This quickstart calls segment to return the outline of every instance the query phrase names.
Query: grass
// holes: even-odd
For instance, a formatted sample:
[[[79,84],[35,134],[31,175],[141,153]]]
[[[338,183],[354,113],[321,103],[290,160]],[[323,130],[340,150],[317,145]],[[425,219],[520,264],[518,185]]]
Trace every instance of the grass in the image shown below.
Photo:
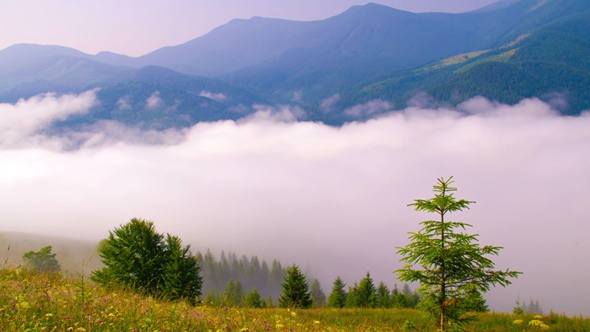
[[[222,307],[194,307],[184,302],[168,302],[140,295],[132,291],[117,287],[109,289],[89,282],[83,277],[71,278],[53,274],[40,275],[14,268],[0,269],[0,330],[5,331],[208,331],[216,332],[229,331],[432,331],[432,320],[420,311],[408,309],[313,309],[305,310],[232,308]],[[551,314],[545,317],[491,313],[478,315],[477,320],[466,326],[467,331],[542,331],[541,327],[528,323],[537,320],[546,325],[549,331],[590,331],[590,319],[579,317],[570,318],[563,315]]]

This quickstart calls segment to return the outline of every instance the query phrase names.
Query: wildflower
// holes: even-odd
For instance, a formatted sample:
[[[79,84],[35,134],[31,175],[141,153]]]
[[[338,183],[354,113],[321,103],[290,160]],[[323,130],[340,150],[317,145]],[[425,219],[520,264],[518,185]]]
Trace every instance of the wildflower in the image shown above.
[[[284,328],[284,325],[283,324],[279,324],[279,323],[275,325],[276,329],[280,329]]]
[[[297,316],[296,312],[292,311],[294,312],[291,312],[291,316],[296,317]]]
[[[514,324],[518,325],[522,325],[523,321],[522,319],[516,319],[518,320],[514,320],[513,323]]]
[[[320,323],[320,321],[316,320],[314,322],[315,325],[319,325]]]
[[[48,313],[44,315],[47,317],[51,317],[54,315],[50,313]]]
[[[543,319],[543,316],[542,315],[538,315],[538,314],[533,317],[533,318],[538,320]]]
[[[240,328],[240,332],[248,332],[249,330],[249,329],[245,327],[241,329]]]
[[[529,320],[529,325],[534,326],[540,326],[545,324],[539,320],[534,319],[530,321]]]

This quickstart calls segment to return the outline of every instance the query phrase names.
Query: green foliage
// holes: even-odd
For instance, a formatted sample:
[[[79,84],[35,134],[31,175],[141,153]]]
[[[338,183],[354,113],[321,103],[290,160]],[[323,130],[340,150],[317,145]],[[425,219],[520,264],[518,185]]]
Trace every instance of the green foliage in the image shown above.
[[[388,308],[392,306],[392,304],[390,292],[388,287],[382,282],[380,282],[377,288],[376,293],[376,306],[380,308]]]
[[[283,290],[279,300],[279,307],[284,308],[309,308],[313,305],[308,285],[305,277],[301,272],[297,265],[294,264],[287,269],[287,274],[282,285]]]
[[[345,289],[345,285],[339,275],[333,283],[332,290],[328,297],[328,301],[327,303],[328,307],[333,308],[343,308],[346,303],[346,299],[347,295]]]
[[[376,289],[374,285],[373,280],[368,271],[366,275],[360,282],[356,291],[357,297],[357,306],[363,308],[375,308],[377,304],[377,300]]]
[[[51,254],[52,248],[51,246],[47,246],[42,248],[37,252],[29,251],[22,256],[26,269],[40,273],[55,273],[60,272],[61,268],[56,258],[55,259],[56,254],[52,253]]]
[[[201,294],[201,285],[200,268],[196,258],[190,254],[190,246],[183,247],[179,238],[169,235],[165,237],[157,232],[152,222],[135,219],[109,233],[109,238],[101,242],[98,249],[105,267],[92,273],[91,279],[102,284],[120,283],[143,293],[161,296],[171,300],[185,298],[194,303]]]
[[[248,292],[245,297],[243,303],[245,308],[262,308],[263,306],[263,301],[260,295],[256,289],[251,290],[253,291]]]
[[[227,285],[225,290],[224,297],[225,299],[224,304],[229,306],[233,306],[240,305],[245,295],[245,293],[240,281],[239,280],[233,281],[235,280],[230,280]]]
[[[452,177],[448,179],[440,178],[434,186],[435,197],[428,199],[418,199],[408,206],[414,206],[416,211],[423,211],[437,214],[440,220],[431,220],[420,222],[423,227],[418,233],[409,233],[411,243],[404,247],[398,247],[398,254],[404,257],[400,260],[405,263],[404,267],[396,271],[400,280],[411,282],[421,282],[420,292],[423,296],[422,307],[440,318],[438,325],[439,329],[445,330],[451,321],[459,322],[461,317],[468,309],[465,305],[465,301],[471,291],[485,292],[495,285],[506,286],[511,284],[509,278],[516,278],[521,272],[507,270],[499,271],[493,270],[495,263],[485,255],[497,255],[502,247],[492,246],[480,247],[477,243],[477,235],[471,235],[461,232],[472,226],[465,223],[444,220],[448,213],[468,209],[470,204],[475,202],[462,199],[458,201],[452,193],[457,189],[450,186],[453,182]]]
[[[310,287],[310,295],[313,303],[313,307],[319,308],[323,306],[326,302],[326,297],[324,293],[318,280],[319,279],[314,279],[311,284]]]

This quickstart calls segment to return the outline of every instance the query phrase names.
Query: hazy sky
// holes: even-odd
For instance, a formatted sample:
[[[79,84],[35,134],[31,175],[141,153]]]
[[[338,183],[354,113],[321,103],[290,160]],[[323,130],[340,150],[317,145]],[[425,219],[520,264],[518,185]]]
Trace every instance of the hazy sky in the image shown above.
[[[202,35],[234,18],[248,18],[256,16],[301,20],[317,20],[337,15],[352,6],[365,4],[370,1],[348,0],[217,0],[213,1],[195,0],[176,0],[172,1],[150,0],[128,0],[124,1],[108,0],[95,1],[41,0],[8,0],[2,1],[0,13],[0,49],[19,43],[51,44],[70,47],[92,54],[102,51],[109,51],[134,56],[142,55],[164,46],[177,45]],[[405,10],[418,12],[429,11],[460,12],[472,10],[496,1],[494,0],[377,0],[373,2]]]
[[[84,132],[73,132],[60,136],[49,136],[42,131],[51,121],[87,110],[95,101],[94,91],[74,96],[40,96],[14,104],[0,104],[0,205],[2,229],[95,240],[107,237],[109,231],[136,216],[154,221],[158,231],[179,235],[186,243],[192,243],[195,249],[229,250],[270,260],[276,258],[287,264],[294,262],[319,279],[327,293],[338,274],[351,286],[369,271],[376,282],[385,281],[391,288],[396,282],[392,271],[401,267],[395,247],[407,244],[407,232],[419,230],[419,222],[433,216],[412,211],[407,205],[417,198],[430,198],[436,178],[455,175],[458,197],[477,201],[469,211],[451,215],[451,219],[473,223],[473,233],[479,233],[481,244],[503,245],[496,267],[520,270],[526,273],[507,289],[495,289],[487,296],[491,309],[510,311],[517,300],[539,300],[544,310],[590,315],[590,265],[590,229],[588,203],[590,196],[590,114],[563,118],[540,100],[530,99],[512,107],[477,98],[460,105],[457,110],[411,108],[363,123],[350,123],[338,129],[318,123],[288,121],[299,110],[286,107],[275,109],[259,107],[258,113],[244,120],[202,123],[180,131],[140,132],[111,123],[103,123]]]

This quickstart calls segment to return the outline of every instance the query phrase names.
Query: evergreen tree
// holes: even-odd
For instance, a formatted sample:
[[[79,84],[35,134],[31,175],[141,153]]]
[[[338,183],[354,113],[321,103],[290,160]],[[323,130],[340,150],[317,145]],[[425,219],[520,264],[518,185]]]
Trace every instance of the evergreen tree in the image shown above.
[[[355,282],[353,286],[348,288],[348,291],[346,297],[345,307],[348,308],[358,308],[359,306],[359,296],[358,291],[359,287],[357,283]]]
[[[453,182],[452,178],[446,179],[440,178],[434,186],[435,197],[426,200],[418,199],[409,206],[414,206],[416,211],[424,211],[437,214],[440,220],[430,220],[422,222],[423,228],[417,233],[410,233],[411,243],[404,247],[398,248],[398,254],[403,256],[402,261],[406,263],[404,267],[396,271],[401,281],[417,282],[421,283],[420,293],[424,295],[423,301],[425,307],[438,318],[438,328],[443,331],[447,329],[450,321],[460,322],[460,317],[465,308],[461,306],[461,301],[466,297],[466,291],[474,287],[481,292],[486,292],[494,285],[506,286],[511,284],[509,278],[516,278],[522,272],[510,271],[494,271],[494,262],[484,255],[497,255],[502,247],[492,246],[480,247],[477,243],[477,235],[471,235],[461,232],[472,225],[460,222],[445,221],[446,213],[467,210],[472,201],[455,199],[453,193],[457,189],[450,186]]]
[[[241,280],[236,280],[230,279],[226,287],[224,295],[225,300],[225,304],[229,306],[236,306],[240,305],[244,297],[244,290],[240,281]]]
[[[321,307],[325,304],[326,300],[326,297],[324,293],[318,280],[319,279],[314,279],[310,287],[310,293],[313,304],[313,306],[317,308]]]
[[[368,271],[366,277],[361,280],[358,286],[357,296],[358,300],[357,305],[358,307],[369,308],[375,308],[377,303],[376,293],[376,289],[372,279]]]
[[[345,285],[339,275],[335,280],[333,284],[332,290],[328,298],[328,306],[332,308],[343,308],[346,303],[346,299],[347,295],[345,289]]]
[[[243,302],[245,307],[250,308],[261,308],[262,306],[262,302],[263,302],[259,293],[258,293],[257,289],[253,289],[252,291],[248,292],[248,293],[245,297]]]
[[[183,247],[180,239],[176,236],[172,236],[168,234],[166,238],[165,255],[167,258],[162,277],[162,285],[161,289],[163,296],[171,300],[181,298],[188,299],[192,304],[196,304],[198,298],[201,294],[202,279],[200,275],[200,267],[197,258],[191,255],[190,250],[190,246]]]
[[[282,285],[283,290],[279,300],[279,306],[283,308],[311,308],[312,302],[308,285],[305,277],[297,266],[294,264],[287,269],[287,274]]]
[[[185,298],[194,303],[201,292],[200,266],[195,258],[190,253],[189,246],[183,247],[179,238],[167,234],[166,241],[164,236],[156,232],[152,222],[133,218],[133,220],[109,233],[109,238],[100,242],[98,250],[103,263],[104,267],[92,273],[91,279],[96,282],[107,285],[113,282],[121,283],[138,291],[171,299]]]
[[[380,308],[390,308],[392,304],[391,302],[392,302],[389,289],[388,288],[383,282],[380,282],[377,288],[376,294],[377,298],[376,302],[376,306]]]
[[[55,273],[60,272],[61,268],[56,258],[55,259],[56,254],[52,253],[52,246],[48,246],[41,248],[38,252],[30,251],[26,253],[22,256],[25,268],[39,273]]]

